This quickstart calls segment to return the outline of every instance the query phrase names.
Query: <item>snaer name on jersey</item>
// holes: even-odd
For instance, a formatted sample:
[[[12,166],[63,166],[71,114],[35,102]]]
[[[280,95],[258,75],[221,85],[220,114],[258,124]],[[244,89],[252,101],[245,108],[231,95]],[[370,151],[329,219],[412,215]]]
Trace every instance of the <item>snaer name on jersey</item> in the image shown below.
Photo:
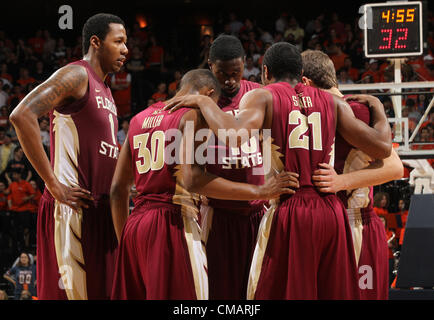
[[[312,102],[311,97],[307,96],[298,96],[292,95],[293,102],[294,106],[299,106],[302,108],[308,108],[312,107]]]

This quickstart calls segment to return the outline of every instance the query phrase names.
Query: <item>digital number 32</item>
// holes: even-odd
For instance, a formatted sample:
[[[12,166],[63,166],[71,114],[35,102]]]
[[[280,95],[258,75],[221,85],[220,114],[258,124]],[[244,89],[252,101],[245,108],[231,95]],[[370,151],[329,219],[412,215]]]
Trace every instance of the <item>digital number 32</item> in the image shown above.
[[[406,44],[400,44],[397,42],[407,40],[408,32],[408,28],[397,28],[395,31],[398,33],[403,33],[403,35],[399,37],[395,40],[394,47],[394,49],[402,49],[406,48]],[[391,49],[393,29],[381,29],[381,33],[387,35],[382,40],[388,44],[386,45],[379,46],[379,49],[383,50],[386,49]]]

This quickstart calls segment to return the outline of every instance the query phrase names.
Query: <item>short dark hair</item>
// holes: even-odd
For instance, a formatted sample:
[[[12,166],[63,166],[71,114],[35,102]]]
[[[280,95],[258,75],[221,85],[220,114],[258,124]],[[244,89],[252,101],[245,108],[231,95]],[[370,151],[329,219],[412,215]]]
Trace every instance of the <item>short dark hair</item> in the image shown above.
[[[277,79],[281,79],[285,78],[294,79],[301,81],[302,67],[302,60],[300,52],[297,47],[289,43],[285,42],[279,42],[274,44],[265,52],[263,60],[263,65],[266,65],[270,74]]]
[[[306,50],[301,54],[302,58],[303,68],[303,75],[308,78],[312,80],[315,85],[322,89],[329,89],[333,87],[338,87],[335,68],[333,63],[329,56],[323,52],[318,50]]]
[[[241,42],[237,37],[230,35],[220,35],[215,39],[211,45],[209,53],[209,60],[214,63],[218,60],[226,61],[238,58],[242,58],[245,56],[245,52],[243,46]]]
[[[104,40],[110,29],[109,23],[113,23],[125,25],[124,21],[116,15],[105,13],[100,13],[95,15],[94,15],[87,20],[84,25],[82,31],[82,45],[83,55],[87,54],[90,46],[90,38],[95,34],[100,40]]]
[[[180,88],[187,84],[191,85],[194,90],[199,90],[205,87],[216,90],[214,94],[219,95],[221,90],[220,85],[217,79],[211,71],[207,69],[193,69],[195,70],[188,71],[182,78],[180,82]]]

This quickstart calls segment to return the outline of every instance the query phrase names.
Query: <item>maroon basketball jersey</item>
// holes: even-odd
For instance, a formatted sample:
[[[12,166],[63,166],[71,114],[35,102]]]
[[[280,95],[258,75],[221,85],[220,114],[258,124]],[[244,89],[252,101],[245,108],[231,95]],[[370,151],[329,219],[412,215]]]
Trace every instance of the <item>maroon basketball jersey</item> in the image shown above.
[[[336,136],[336,143],[335,145],[336,149],[335,169],[338,174],[347,173],[361,169],[369,165],[370,157],[365,154],[351,145],[338,133]],[[351,209],[356,208],[364,208],[364,210],[369,210],[373,209],[373,187],[368,187],[366,188],[361,188],[354,190],[348,190],[339,192],[338,195],[346,207]],[[369,108],[365,105],[351,100],[349,103],[356,117],[368,125],[370,124],[370,113]]]
[[[271,132],[274,155],[272,155],[272,167],[279,171],[284,170],[299,173],[300,187],[313,187],[312,177],[314,170],[318,169],[318,163],[329,163],[333,161],[334,157],[335,121],[335,110],[333,100],[330,94],[313,87],[306,86],[300,83],[293,88],[289,83],[279,82],[268,85],[264,88],[272,93],[273,101],[273,115]]]
[[[81,60],[70,64],[84,66],[88,75],[88,88],[84,97],[72,103],[58,107],[50,112],[51,164],[57,177],[61,183],[70,186],[79,186],[90,191],[96,200],[102,195],[109,195],[111,183],[119,152],[116,138],[118,129],[117,110],[109,87],[103,82],[86,61]]]
[[[133,160],[132,164],[135,177],[135,183],[138,194],[135,200],[136,206],[139,202],[146,201],[156,201],[186,205],[182,200],[186,199],[190,202],[191,196],[182,186],[182,177],[179,171],[179,161],[176,161],[176,151],[179,151],[181,139],[179,128],[180,122],[184,114],[192,109],[182,108],[170,114],[162,109],[165,106],[163,102],[157,102],[133,117],[130,123],[128,137]]]
[[[218,101],[218,104],[221,109],[226,112],[230,111],[234,111],[231,114],[236,115],[237,113],[238,112],[233,110],[238,110],[239,104],[244,94],[251,90],[261,87],[262,86],[258,83],[245,80],[241,80],[240,83],[240,89],[237,94],[233,97],[232,98],[221,95]]]
[[[226,179],[238,182],[242,182],[257,185],[262,185],[264,181],[263,175],[253,175],[253,168],[262,168],[262,156],[260,142],[254,137],[246,145],[230,150],[222,141],[217,141],[217,145],[209,147],[214,149],[216,164],[207,164],[206,168],[209,172]],[[225,112],[235,116],[239,113],[239,104],[244,94],[251,90],[261,87],[259,83],[241,80],[239,92],[232,98],[221,96],[218,102],[219,107]],[[251,204],[256,202],[210,199],[210,206],[217,208],[229,208],[227,209],[250,208]],[[219,149],[222,150],[219,156]]]

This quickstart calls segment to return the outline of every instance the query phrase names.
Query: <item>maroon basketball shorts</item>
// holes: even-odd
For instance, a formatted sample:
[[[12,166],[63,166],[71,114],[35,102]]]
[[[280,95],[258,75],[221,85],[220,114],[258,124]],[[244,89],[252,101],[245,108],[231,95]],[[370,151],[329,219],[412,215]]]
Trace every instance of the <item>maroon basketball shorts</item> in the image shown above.
[[[208,299],[208,285],[206,271],[206,259],[204,247],[200,238],[200,228],[195,219],[182,216],[180,207],[169,203],[147,201],[135,208],[128,218],[122,233],[116,264],[112,294],[112,299],[121,300],[140,300],[144,299],[155,300],[185,300]]]
[[[246,292],[251,259],[254,251],[258,229],[264,210],[263,203],[249,208],[242,209],[214,208],[209,207],[207,217],[203,220],[202,231],[206,236],[202,237],[206,245],[206,249],[208,264],[209,294],[209,299],[228,299],[235,300],[246,299]]]
[[[356,284],[356,267],[351,236],[351,232],[344,206],[336,195],[321,195],[312,188],[302,188],[294,195],[284,201],[278,206],[274,206],[264,214],[258,234],[258,239],[249,276],[248,293],[248,299],[302,299],[306,300],[317,299],[357,299],[359,294]]]
[[[386,235],[384,226],[380,219],[373,210],[347,209],[348,217],[352,232],[355,257],[358,268],[357,278],[360,291],[360,298],[370,300],[388,300],[388,286],[389,281],[388,270],[388,249]]]
[[[41,199],[38,212],[37,231],[37,283],[38,298],[42,300],[64,300],[109,299],[110,297],[117,243],[115,232],[113,226],[108,196],[98,198],[86,209],[75,211],[68,206],[59,203],[46,190]]]

